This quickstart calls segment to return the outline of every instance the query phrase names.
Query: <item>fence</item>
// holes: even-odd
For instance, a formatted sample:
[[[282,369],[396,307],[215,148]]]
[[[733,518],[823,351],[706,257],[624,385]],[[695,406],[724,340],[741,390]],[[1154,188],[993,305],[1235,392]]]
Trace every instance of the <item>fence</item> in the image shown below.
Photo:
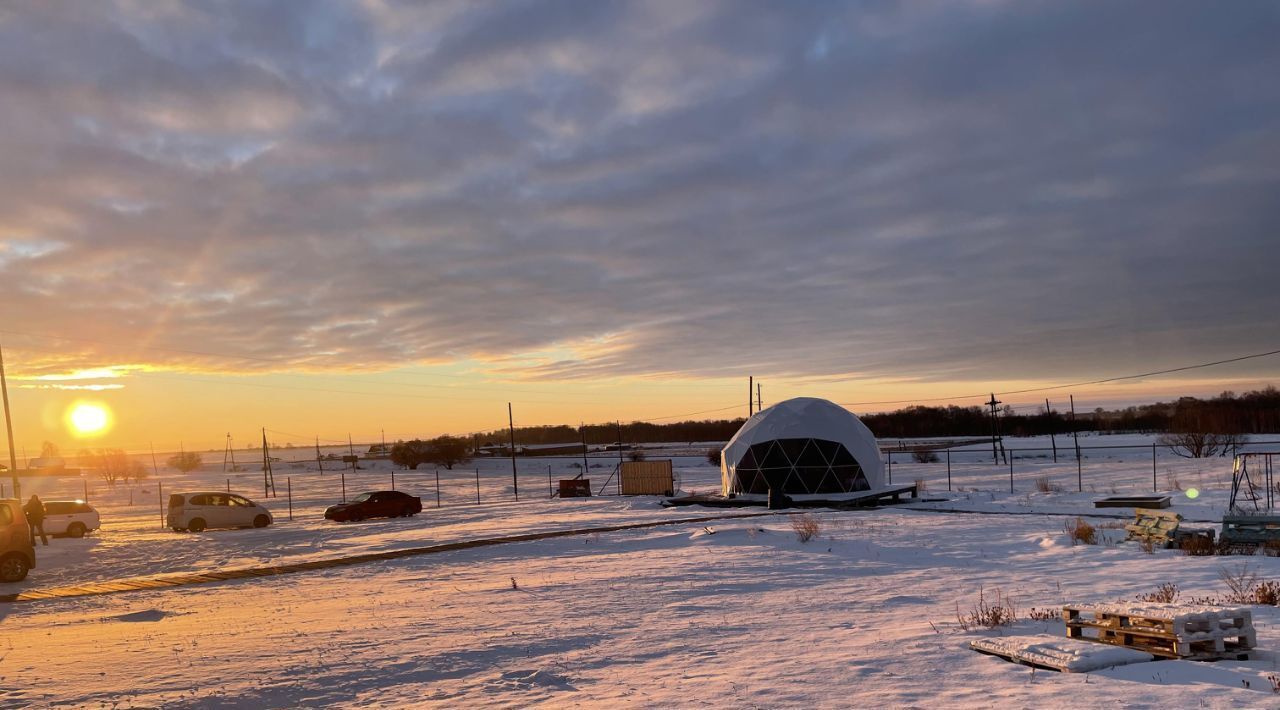
[[[885,451],[886,483],[892,485],[896,456],[901,480],[905,463],[908,475],[917,476],[926,472],[936,479],[945,471],[946,490],[953,491],[955,473],[962,473],[966,479],[980,478],[990,483],[992,469],[1007,469],[1009,493],[1017,493],[1019,480],[1025,482],[1030,479],[1035,489],[1066,489],[1059,482],[1065,475],[1058,469],[1062,463],[1075,463],[1075,488],[1079,493],[1085,490],[1086,476],[1092,484],[1114,485],[1116,480],[1096,475],[1099,463],[1112,467],[1118,464],[1149,463],[1152,492],[1160,491],[1160,461],[1208,461],[1218,458],[1229,458],[1258,446],[1279,445],[1280,441],[1242,441],[1222,453],[1200,459],[1190,459],[1176,453],[1177,446],[1155,442],[1149,444],[1075,446],[1071,441],[1060,447],[1030,447],[1008,449],[999,444],[995,455],[980,449],[919,449],[906,446]],[[1087,452],[1127,452],[1133,455],[1117,460],[1116,456],[1107,456],[1105,461],[1099,462],[1099,456],[1090,457]],[[1167,480],[1165,490],[1178,488],[1178,480]],[[1137,473],[1130,467],[1126,474],[1131,478]],[[931,455],[938,460],[917,460]],[[1166,468],[1166,475],[1177,474]],[[908,457],[912,459],[909,463],[902,461]],[[974,476],[979,470],[984,475]]]

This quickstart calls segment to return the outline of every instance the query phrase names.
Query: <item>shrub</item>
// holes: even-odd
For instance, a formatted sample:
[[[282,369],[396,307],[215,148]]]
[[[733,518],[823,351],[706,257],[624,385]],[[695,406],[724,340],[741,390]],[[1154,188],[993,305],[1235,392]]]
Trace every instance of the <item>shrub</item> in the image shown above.
[[[1182,537],[1179,543],[1179,547],[1185,555],[1192,556],[1212,556],[1219,553],[1219,549],[1216,543],[1206,535],[1191,535]]]
[[[912,452],[912,459],[917,463],[939,463],[939,458],[936,452],[932,450],[916,450]]]
[[[1050,608],[1042,609],[1032,608],[1027,615],[1029,619],[1040,621],[1051,621],[1059,619],[1061,615],[1058,610]]]
[[[1063,492],[1063,488],[1059,485],[1052,483],[1050,478],[1047,476],[1041,476],[1035,479],[1035,483],[1036,490],[1043,493],[1054,492]]]
[[[990,602],[986,599],[984,589],[980,587],[978,600],[968,613],[962,613],[959,608],[959,602],[956,603],[957,619],[960,628],[965,631],[979,627],[992,628],[1009,625],[1016,621],[1016,609],[1011,599],[1004,597],[1001,591],[997,589],[994,602]]]
[[[1250,566],[1248,562],[1243,562],[1238,565],[1220,567],[1219,572],[1220,579],[1225,583],[1230,591],[1225,598],[1229,603],[1242,604],[1251,603],[1255,597],[1255,590],[1258,585],[1257,574]]]
[[[722,449],[713,447],[708,449],[706,452],[707,461],[713,465],[718,466],[721,464],[721,459]]]
[[[1269,581],[1262,581],[1254,588],[1254,603],[1261,605],[1276,606],[1280,605],[1280,583]]]
[[[199,454],[195,452],[182,452],[168,458],[167,463],[169,466],[185,473],[189,472],[201,467],[202,460]]]
[[[1064,524],[1064,531],[1068,536],[1071,541],[1073,546],[1078,543],[1089,545],[1093,545],[1097,543],[1097,533],[1095,527],[1080,517],[1066,520]]]
[[[1179,595],[1180,591],[1177,585],[1171,582],[1166,582],[1159,585],[1154,591],[1137,596],[1138,601],[1172,604]]]
[[[815,537],[821,530],[821,521],[817,517],[810,513],[804,513],[799,515],[793,516],[790,522],[792,528],[796,535],[799,542],[806,543]]]

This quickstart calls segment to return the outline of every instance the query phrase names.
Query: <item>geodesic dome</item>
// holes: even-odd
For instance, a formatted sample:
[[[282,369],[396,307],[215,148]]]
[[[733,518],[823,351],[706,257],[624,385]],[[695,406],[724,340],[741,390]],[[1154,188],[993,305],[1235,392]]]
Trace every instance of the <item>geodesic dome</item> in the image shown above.
[[[884,488],[884,468],[874,435],[854,414],[834,403],[820,398],[793,398],[767,408],[750,417],[724,448],[721,457],[723,494],[767,494],[770,488],[789,495],[853,493]]]

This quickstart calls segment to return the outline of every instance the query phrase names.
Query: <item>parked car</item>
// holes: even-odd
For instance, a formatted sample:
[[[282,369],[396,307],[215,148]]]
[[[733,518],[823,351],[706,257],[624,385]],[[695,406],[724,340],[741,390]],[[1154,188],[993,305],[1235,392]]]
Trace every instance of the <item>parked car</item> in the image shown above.
[[[48,501],[44,502],[46,513],[43,526],[45,531],[50,535],[63,535],[75,538],[81,538],[88,532],[100,529],[100,516],[96,509],[87,503],[77,500],[73,501]]]
[[[351,501],[329,507],[325,512],[325,518],[339,522],[348,521],[357,521],[377,517],[407,517],[422,512],[421,499],[398,491],[373,491],[360,494]]]
[[[13,499],[0,500],[0,582],[19,582],[26,578],[28,571],[36,566],[35,550],[31,543],[30,530],[20,501]]]
[[[265,527],[271,524],[273,519],[269,511],[260,505],[242,496],[223,492],[191,492],[170,495],[166,524],[175,531],[186,531],[199,532],[208,528]]]

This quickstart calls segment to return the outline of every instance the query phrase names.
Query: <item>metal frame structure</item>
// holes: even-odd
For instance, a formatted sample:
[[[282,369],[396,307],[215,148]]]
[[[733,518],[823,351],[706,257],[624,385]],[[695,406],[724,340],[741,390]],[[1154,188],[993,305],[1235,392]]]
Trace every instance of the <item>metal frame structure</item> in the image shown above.
[[[1275,459],[1280,456],[1280,452],[1248,452],[1236,454],[1233,461],[1232,483],[1228,510],[1233,514],[1270,513],[1274,511],[1276,500]],[[1243,503],[1252,503],[1252,510],[1246,509]]]

